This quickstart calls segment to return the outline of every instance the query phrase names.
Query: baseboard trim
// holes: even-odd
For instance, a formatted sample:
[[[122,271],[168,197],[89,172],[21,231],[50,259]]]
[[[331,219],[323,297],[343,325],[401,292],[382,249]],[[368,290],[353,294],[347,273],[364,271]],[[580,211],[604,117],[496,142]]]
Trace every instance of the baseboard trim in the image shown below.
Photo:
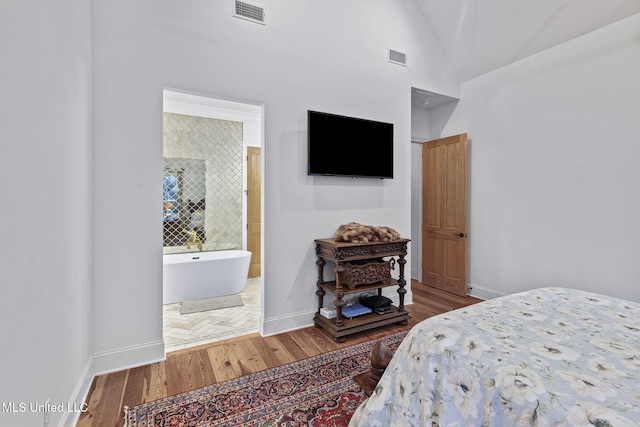
[[[467,284],[468,290],[468,294],[474,297],[485,300],[492,299],[507,295],[503,293],[493,289],[477,285],[470,283]]]
[[[162,340],[149,343],[121,348],[103,352],[95,353],[93,357],[93,374],[96,376],[110,373],[141,366],[165,360],[166,356],[164,343]]]
[[[404,297],[404,305],[409,305],[413,304],[413,295],[412,291],[409,286],[404,288],[408,291],[407,292]],[[384,293],[382,294],[392,300],[392,304],[396,306],[400,305],[399,304],[399,295],[396,291],[389,293]]]
[[[163,341],[159,341],[150,343],[122,348],[104,352],[96,353],[90,356],[70,397],[69,403],[75,405],[72,407],[80,409],[78,411],[68,412],[63,414],[58,424],[59,427],[72,426],[76,425],[81,414],[82,408],[86,406],[89,392],[93,381],[96,376],[110,373],[145,365],[165,360],[166,356]]]
[[[306,311],[300,312],[290,315],[275,317],[269,319],[265,319],[263,323],[263,336],[270,336],[299,329],[313,325],[313,318],[317,310],[308,310]]]
[[[314,325],[313,318],[317,311],[315,309],[301,312],[290,315],[276,317],[264,320],[261,335],[266,337],[288,332],[299,329],[312,326]],[[409,287],[408,291],[405,295],[405,305],[413,304],[412,293]],[[399,299],[397,292],[394,292],[386,296],[393,300],[393,304],[398,305]]]
[[[70,426],[76,426],[82,410],[86,407],[87,399],[94,376],[92,373],[93,369],[93,356],[90,356],[70,397],[68,401],[69,401],[73,408],[78,408],[80,411],[64,412],[63,413],[58,425],[61,427]]]

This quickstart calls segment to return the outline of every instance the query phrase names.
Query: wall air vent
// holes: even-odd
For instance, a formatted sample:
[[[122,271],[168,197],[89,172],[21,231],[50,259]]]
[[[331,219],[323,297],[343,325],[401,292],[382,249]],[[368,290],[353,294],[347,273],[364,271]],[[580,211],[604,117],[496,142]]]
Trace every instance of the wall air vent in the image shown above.
[[[388,55],[388,62],[390,62],[399,65],[406,66],[406,54],[401,52],[390,49],[389,48]]]
[[[256,5],[241,1],[235,0],[234,13],[235,17],[247,20],[264,25],[266,25],[265,18],[266,16],[264,8]]]

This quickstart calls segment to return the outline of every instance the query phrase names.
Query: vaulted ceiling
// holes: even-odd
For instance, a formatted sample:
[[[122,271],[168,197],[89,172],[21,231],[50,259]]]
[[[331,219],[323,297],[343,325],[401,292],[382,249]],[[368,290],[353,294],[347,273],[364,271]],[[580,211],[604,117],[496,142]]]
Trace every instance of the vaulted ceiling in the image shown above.
[[[427,21],[458,74],[461,82],[478,76],[590,32],[640,12],[640,0],[417,0],[424,13]]]

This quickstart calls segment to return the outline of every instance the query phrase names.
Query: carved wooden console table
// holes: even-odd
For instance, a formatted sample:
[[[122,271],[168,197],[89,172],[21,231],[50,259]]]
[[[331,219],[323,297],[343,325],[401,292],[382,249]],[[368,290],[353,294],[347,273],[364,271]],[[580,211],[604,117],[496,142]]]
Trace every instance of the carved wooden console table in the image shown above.
[[[397,239],[391,242],[349,243],[335,242],[333,238],[315,240],[316,248],[318,275],[316,296],[318,296],[318,310],[314,318],[315,325],[323,329],[338,342],[344,342],[346,336],[382,326],[396,323],[406,325],[410,317],[404,308],[404,296],[407,292],[405,288],[404,270],[409,239]],[[376,289],[380,296],[383,287],[398,286],[399,306],[391,306],[391,312],[383,314],[372,313],[348,319],[343,317],[342,310],[345,304],[343,300],[345,294],[362,292]],[[319,312],[323,305],[323,300],[327,290],[335,295],[336,318],[330,319],[323,316]],[[333,262],[336,275],[336,281],[324,282],[324,267],[327,260]],[[391,279],[391,270],[397,262],[399,269],[399,279]]]

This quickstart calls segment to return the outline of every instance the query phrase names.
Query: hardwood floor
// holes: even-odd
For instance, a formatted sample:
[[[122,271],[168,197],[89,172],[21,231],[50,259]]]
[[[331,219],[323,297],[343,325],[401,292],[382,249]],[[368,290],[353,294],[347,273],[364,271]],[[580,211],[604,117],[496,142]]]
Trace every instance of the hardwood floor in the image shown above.
[[[412,280],[413,304],[405,307],[412,317],[407,326],[393,326],[352,336],[344,343],[337,343],[324,332],[316,327],[310,327],[269,337],[261,337],[258,333],[169,353],[165,361],[95,377],[87,399],[88,411],[82,414],[76,426],[123,426],[124,415],[123,406],[130,406],[199,388],[208,385],[311,357],[329,351],[387,335],[406,329],[427,318],[454,309],[473,304],[482,300],[471,297],[464,298],[426,287]]]

